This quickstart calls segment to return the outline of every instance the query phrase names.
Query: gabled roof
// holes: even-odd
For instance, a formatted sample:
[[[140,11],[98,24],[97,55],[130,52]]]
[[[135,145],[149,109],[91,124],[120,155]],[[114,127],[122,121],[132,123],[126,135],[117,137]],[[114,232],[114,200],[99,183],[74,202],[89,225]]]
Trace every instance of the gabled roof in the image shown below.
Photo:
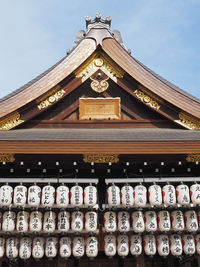
[[[188,129],[200,129],[200,100],[185,92],[159,76],[142,64],[128,53],[121,42],[108,30],[108,20],[105,28],[103,25],[104,21],[98,18],[95,25],[95,21],[87,22],[90,26],[89,32],[82,38],[79,41],[69,54],[45,72],[27,84],[0,100],[0,129],[10,129],[26,121],[44,111],[43,109],[36,109],[35,106],[42,97],[47,96],[52,92],[56,92],[57,85],[59,89],[61,84],[65,79],[69,83],[62,89],[61,96],[66,97],[70,92],[78,87],[86,79],[76,74],[82,71],[87,78],[95,72],[90,70],[91,60],[99,53],[105,57],[109,65],[106,73],[111,79],[137,99],[146,105],[150,104],[145,99],[150,99],[153,104],[148,106],[162,115],[176,123]],[[132,89],[136,83],[139,89],[135,90]],[[59,96],[55,103],[60,102]],[[29,112],[32,107],[35,112]],[[115,71],[113,74],[112,66]],[[157,108],[154,107],[156,102]]]

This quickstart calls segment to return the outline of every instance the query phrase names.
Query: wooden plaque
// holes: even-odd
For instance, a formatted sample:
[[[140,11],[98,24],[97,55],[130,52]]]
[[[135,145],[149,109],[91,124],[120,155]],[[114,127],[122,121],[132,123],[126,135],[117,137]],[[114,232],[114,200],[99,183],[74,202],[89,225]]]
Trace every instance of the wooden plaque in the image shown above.
[[[79,119],[82,120],[109,120],[118,119],[118,121],[121,117],[120,96],[116,98],[79,98]]]

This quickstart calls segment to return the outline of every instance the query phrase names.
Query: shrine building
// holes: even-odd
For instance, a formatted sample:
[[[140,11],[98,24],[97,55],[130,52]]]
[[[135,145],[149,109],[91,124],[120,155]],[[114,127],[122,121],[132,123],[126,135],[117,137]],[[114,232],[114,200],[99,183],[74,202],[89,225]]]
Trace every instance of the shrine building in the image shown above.
[[[159,267],[200,266],[200,120],[200,100],[164,79],[137,60],[131,52],[123,43],[121,33],[117,30],[111,31],[111,17],[103,18],[97,13],[95,18],[86,17],[86,30],[78,31],[73,46],[60,61],[31,81],[0,100],[0,267],[14,266],[27,267],[46,266],[69,267]]]

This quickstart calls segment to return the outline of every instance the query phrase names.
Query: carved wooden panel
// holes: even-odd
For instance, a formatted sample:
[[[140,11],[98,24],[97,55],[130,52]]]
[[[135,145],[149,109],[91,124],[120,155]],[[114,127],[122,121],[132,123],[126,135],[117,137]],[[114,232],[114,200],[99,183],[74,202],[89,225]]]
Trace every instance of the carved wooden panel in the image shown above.
[[[119,97],[113,98],[108,97],[110,98],[80,98],[79,101],[79,119],[82,120],[101,120],[118,119],[118,121],[121,117],[121,110],[120,99]]]

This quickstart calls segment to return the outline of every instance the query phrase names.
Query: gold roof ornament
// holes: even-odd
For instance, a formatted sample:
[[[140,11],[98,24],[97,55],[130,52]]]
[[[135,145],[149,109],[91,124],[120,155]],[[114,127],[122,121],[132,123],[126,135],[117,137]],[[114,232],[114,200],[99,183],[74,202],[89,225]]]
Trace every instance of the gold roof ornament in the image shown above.
[[[83,157],[83,161],[86,163],[93,163],[91,162],[96,163],[117,163],[119,160],[118,156],[120,155],[116,154],[84,154]]]

